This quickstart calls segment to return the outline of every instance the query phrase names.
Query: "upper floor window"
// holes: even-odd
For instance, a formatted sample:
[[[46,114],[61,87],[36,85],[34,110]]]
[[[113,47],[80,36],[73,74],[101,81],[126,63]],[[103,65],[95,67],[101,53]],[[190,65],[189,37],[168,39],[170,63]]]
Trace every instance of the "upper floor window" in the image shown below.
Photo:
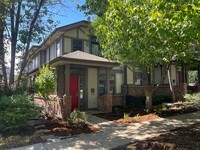
[[[100,52],[100,48],[98,43],[93,43],[92,41],[92,54],[99,56],[101,56]]]
[[[74,39],[73,38],[73,42],[72,49],[73,51],[77,51],[78,50],[83,51],[83,44],[82,40]]]
[[[61,47],[60,44],[60,40],[59,40],[57,41],[56,42],[56,56],[60,56],[61,52],[60,54]]]
[[[91,36],[91,42],[97,42],[97,37],[95,36]]]

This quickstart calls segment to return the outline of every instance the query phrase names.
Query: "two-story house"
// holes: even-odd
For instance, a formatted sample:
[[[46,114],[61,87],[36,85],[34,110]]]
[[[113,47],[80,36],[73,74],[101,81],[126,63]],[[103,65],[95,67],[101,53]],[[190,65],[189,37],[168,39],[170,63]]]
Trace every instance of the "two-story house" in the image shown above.
[[[32,86],[36,76],[39,72],[39,68],[44,64],[48,63],[52,66],[56,67],[57,71],[57,85],[54,94],[62,98],[66,93],[71,99],[71,109],[77,108],[81,110],[87,110],[94,109],[105,110],[108,112],[112,112],[112,106],[120,106],[125,104],[125,99],[124,95],[126,94],[134,96],[140,96],[145,95],[144,88],[142,81],[143,74],[141,70],[136,67],[131,70],[125,67],[120,66],[119,63],[114,62],[101,57],[101,51],[100,47],[88,26],[88,21],[81,21],[58,28],[57,28],[51,33],[45,41],[38,46],[34,46],[29,50],[34,52],[34,54],[29,62],[27,67],[29,78],[29,86]],[[177,99],[181,98],[187,91],[187,84],[183,84],[187,81],[187,74],[184,68],[175,64],[173,64],[170,68],[171,77],[172,83],[175,89]],[[162,66],[155,66],[154,73],[154,84],[158,84],[162,73]],[[170,93],[168,82],[168,79],[166,78],[163,85],[155,92],[155,94]]]
[[[39,72],[39,68],[44,64],[48,63],[57,69],[57,85],[54,94],[61,98],[65,94],[71,96],[72,110],[75,108],[79,108],[80,110],[101,109],[105,110],[103,100],[105,95],[112,95],[117,99],[109,105],[121,105],[122,101],[121,90],[121,86],[123,82],[122,66],[121,68],[118,63],[110,61],[100,56],[101,52],[99,45],[96,41],[96,39],[90,32],[87,21],[81,21],[75,23],[58,28],[53,31],[50,35],[43,43],[38,46],[34,46],[29,50],[35,52],[28,64],[27,68],[29,77],[29,86],[32,86],[36,76]]]

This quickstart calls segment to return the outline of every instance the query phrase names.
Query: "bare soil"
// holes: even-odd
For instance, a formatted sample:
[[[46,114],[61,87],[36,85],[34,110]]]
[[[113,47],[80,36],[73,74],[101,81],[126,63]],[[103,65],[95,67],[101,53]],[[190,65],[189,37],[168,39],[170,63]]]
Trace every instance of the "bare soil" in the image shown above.
[[[200,123],[196,124],[186,127],[179,128],[172,130],[157,137],[143,141],[137,141],[133,143],[129,143],[129,144],[118,147],[113,149],[114,150],[190,150],[188,149],[195,150],[199,150],[200,148]]]

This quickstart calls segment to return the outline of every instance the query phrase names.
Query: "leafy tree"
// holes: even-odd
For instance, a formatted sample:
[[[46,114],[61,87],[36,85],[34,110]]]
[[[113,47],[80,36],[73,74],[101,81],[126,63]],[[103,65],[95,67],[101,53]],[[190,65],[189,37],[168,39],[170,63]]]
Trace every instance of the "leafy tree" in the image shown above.
[[[56,79],[55,68],[51,67],[47,64],[48,65],[43,65],[39,70],[40,74],[36,77],[35,83],[36,87],[36,92],[37,90],[38,95],[43,97],[45,101],[48,101],[49,99],[49,95],[53,93],[56,85]]]
[[[152,96],[154,91],[163,83],[167,73],[170,75],[169,70],[173,61],[186,62],[190,61],[195,44],[199,44],[200,38],[199,31],[200,33],[200,24],[199,20],[200,16],[200,4],[198,0],[187,0],[183,1],[179,0],[150,0],[152,1],[146,0],[139,1],[135,0],[131,1],[113,0],[108,0],[109,4],[106,12],[101,17],[97,17],[93,23],[93,28],[100,44],[104,51],[104,56],[111,59],[126,65],[131,69],[135,66],[139,66],[143,70],[145,91],[146,95],[146,109],[149,113],[152,109]],[[163,67],[162,76],[159,84],[155,86],[153,73],[155,64],[162,65]],[[170,86],[170,87],[173,92],[172,86]]]
[[[43,97],[44,100],[46,104],[46,107],[47,105],[49,109],[50,107],[50,111],[53,112],[53,115],[56,113],[54,112],[51,104],[51,100],[49,98],[50,95],[53,94],[54,90],[55,90],[56,82],[56,77],[57,79],[55,72],[55,68],[51,67],[47,64],[48,65],[43,65],[39,70],[40,74],[36,77],[35,83],[35,87],[37,92],[39,96]],[[47,110],[45,108],[46,112],[44,113],[48,114]]]
[[[47,34],[50,30],[51,32],[53,27],[54,28],[57,23],[52,18],[53,14],[60,14],[58,13],[61,9],[56,9],[60,6],[62,9],[66,9],[66,1],[58,0],[5,0],[1,0],[1,10],[0,15],[2,19],[1,25],[3,25],[3,31],[1,37],[2,40],[9,39],[11,43],[11,67],[9,83],[10,85],[14,84],[14,73],[16,68],[15,65],[16,54],[20,52],[21,63],[17,64],[20,69],[16,85],[17,86],[19,85],[19,81],[22,75],[27,63],[28,59],[28,51],[32,42],[36,42],[39,43]]]
[[[106,12],[108,5],[108,0],[85,0],[85,4],[81,6],[79,5],[78,4],[78,9],[82,11],[88,16],[92,16],[93,15],[102,17],[101,16]]]

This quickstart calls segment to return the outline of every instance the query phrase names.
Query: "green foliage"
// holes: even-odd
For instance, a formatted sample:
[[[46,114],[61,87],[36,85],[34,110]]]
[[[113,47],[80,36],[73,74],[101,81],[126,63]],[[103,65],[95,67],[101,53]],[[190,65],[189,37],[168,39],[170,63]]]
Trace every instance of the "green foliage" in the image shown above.
[[[129,118],[129,113],[124,113],[123,119],[125,120]]]
[[[84,112],[80,112],[80,111],[75,109],[72,113],[71,111],[70,117],[68,119],[71,123],[78,127],[82,127],[85,126],[85,125],[87,121],[87,114]]]
[[[97,17],[92,24],[98,41],[103,49],[103,55],[109,59],[116,61],[129,67],[138,66],[146,72],[156,64],[164,66],[170,66],[171,63],[176,60],[182,63],[188,63],[195,57],[199,57],[199,51],[194,52],[195,44],[199,44],[200,40],[199,31],[200,33],[200,24],[199,20],[200,16],[199,0],[172,1],[166,0],[147,0],[137,1],[129,0],[125,1],[119,0],[108,0],[108,4],[107,11],[101,17]],[[145,107],[151,112],[151,102]],[[145,89],[152,90],[155,83],[151,83],[151,87]],[[148,85],[147,78],[144,82],[144,85]],[[166,71],[162,75],[161,80],[166,75]]]
[[[5,92],[3,88],[3,85],[0,84],[0,97],[6,94],[5,93]]]
[[[200,92],[196,93],[190,94],[186,94],[184,97],[186,102],[187,101],[196,102],[200,102]]]
[[[161,94],[159,95],[157,95],[153,96],[152,101],[153,106],[159,105],[163,103],[170,103],[174,100],[172,100],[172,96],[171,95]],[[130,98],[132,97],[130,96],[129,96],[126,103],[128,106],[129,107],[131,108],[131,106],[138,106],[140,107],[145,105],[146,101],[146,100],[145,96],[135,97]]]
[[[152,101],[154,106],[164,103],[169,103],[173,101],[172,98],[172,96],[171,95],[167,95],[161,94],[163,95],[159,95],[153,96],[153,101]]]
[[[183,2],[181,1],[174,2],[166,0],[159,1],[155,0],[149,1],[132,1],[110,0],[107,12],[101,17],[97,17],[93,24],[94,29],[100,43],[104,51],[104,56],[117,61],[131,66],[136,63],[144,67],[150,67],[156,63],[163,64],[167,64],[175,59],[181,61],[189,61],[194,48],[193,43],[199,44],[200,39],[199,35],[200,27],[199,19],[200,13],[199,4],[197,0],[193,3],[189,0]]]
[[[49,97],[49,95],[53,93],[56,85],[56,79],[55,68],[51,67],[47,64],[48,65],[43,65],[42,68],[38,69],[40,70],[40,74],[36,77],[35,86],[37,92],[39,96],[41,96],[47,101]]]
[[[198,72],[194,70],[190,70],[189,72],[188,70],[188,82],[191,83],[196,83],[197,80],[198,82]]]
[[[101,16],[106,12],[108,5],[108,0],[86,0],[84,5],[80,6],[78,4],[78,9],[82,11],[85,11],[83,12],[87,15],[94,15]]]
[[[1,131],[20,128],[26,126],[27,120],[33,118],[37,117],[39,114],[41,109],[40,108],[35,106],[34,103],[33,98],[32,98],[26,93],[25,93],[21,95],[15,95],[8,97],[6,96],[0,97],[0,131]]]
[[[167,108],[165,105],[161,104],[156,106],[155,105],[155,109],[154,107],[156,113],[159,114],[163,114],[164,111],[168,109]]]

